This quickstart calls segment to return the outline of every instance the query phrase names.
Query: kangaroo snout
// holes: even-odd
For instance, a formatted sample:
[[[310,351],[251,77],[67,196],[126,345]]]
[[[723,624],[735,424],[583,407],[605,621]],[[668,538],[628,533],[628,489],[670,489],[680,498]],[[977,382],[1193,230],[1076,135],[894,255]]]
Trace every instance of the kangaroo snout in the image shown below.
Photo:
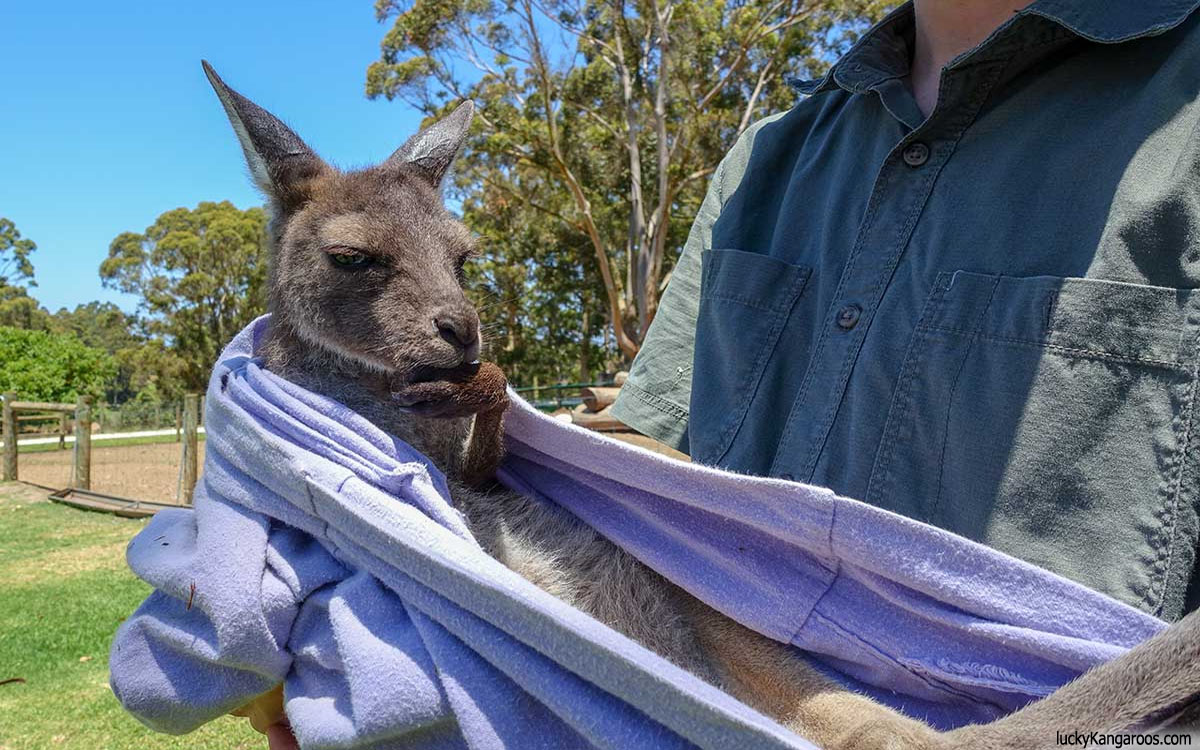
[[[462,364],[477,361],[480,352],[479,319],[475,310],[465,305],[438,309],[433,316],[432,325],[436,335],[460,352]]]

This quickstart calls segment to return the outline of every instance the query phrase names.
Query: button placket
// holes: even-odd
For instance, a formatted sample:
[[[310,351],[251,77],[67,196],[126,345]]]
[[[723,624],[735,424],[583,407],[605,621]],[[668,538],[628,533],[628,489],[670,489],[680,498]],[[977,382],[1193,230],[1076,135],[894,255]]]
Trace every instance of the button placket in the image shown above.
[[[973,68],[969,73],[952,77],[954,92],[949,92],[936,113],[908,137],[937,134],[937,149],[930,147],[928,140],[913,140],[896,148],[880,167],[855,246],[845,265],[835,293],[835,305],[827,311],[827,327],[812,352],[809,367],[789,412],[770,471],[772,475],[792,474],[802,481],[810,481],[839,408],[868,328],[859,324],[865,310],[868,314],[878,306],[913,232],[942,165],[951,156],[963,132],[974,119],[1004,67],[1002,61]],[[961,101],[956,110],[947,110],[945,103],[957,99]],[[856,317],[848,308],[857,304],[860,310]]]

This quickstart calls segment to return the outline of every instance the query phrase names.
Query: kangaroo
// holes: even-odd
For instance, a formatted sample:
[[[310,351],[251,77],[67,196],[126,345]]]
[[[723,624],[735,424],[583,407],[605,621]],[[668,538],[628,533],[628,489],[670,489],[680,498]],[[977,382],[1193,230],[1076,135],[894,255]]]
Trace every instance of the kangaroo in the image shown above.
[[[994,723],[942,733],[841,687],[820,674],[799,652],[739,625],[679,589],[567,513],[498,487],[491,478],[502,456],[502,417],[507,404],[505,376],[495,365],[481,361],[480,318],[463,293],[463,267],[474,251],[470,233],[442,204],[442,182],[467,137],[474,106],[466,101],[448,116],[415,134],[382,164],[357,171],[339,171],[322,161],[286,124],[227,86],[206,62],[204,68],[239,138],[252,178],[267,198],[270,212],[269,331],[260,349],[266,368],[310,390],[336,399],[426,454],[447,475],[452,498],[485,550],[523,577],[825,748],[1035,748],[1055,745],[1055,731],[1123,731],[1153,710],[1164,710],[1200,688],[1200,620],[1196,616],[1035,705]]]

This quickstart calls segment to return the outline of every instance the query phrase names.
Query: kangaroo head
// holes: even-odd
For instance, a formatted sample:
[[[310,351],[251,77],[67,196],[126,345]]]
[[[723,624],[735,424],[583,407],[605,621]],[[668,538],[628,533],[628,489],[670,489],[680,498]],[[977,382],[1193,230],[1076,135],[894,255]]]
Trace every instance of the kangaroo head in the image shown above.
[[[343,172],[325,163],[295,133],[274,116],[228,87],[206,62],[203,68],[217,93],[242,146],[253,180],[269,199],[271,248],[270,297],[273,325],[283,326],[306,344],[319,347],[363,369],[401,378],[424,377],[477,360],[480,345],[479,318],[462,290],[462,266],[473,250],[470,233],[444,208],[441,187],[444,176],[460,150],[474,112],[468,100],[443,119],[416,134],[381,164],[361,170]]]

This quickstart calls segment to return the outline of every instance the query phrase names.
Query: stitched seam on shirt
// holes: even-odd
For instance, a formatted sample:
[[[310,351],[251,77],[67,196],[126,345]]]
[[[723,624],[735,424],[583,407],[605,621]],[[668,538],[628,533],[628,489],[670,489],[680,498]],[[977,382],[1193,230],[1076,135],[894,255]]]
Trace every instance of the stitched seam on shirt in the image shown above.
[[[739,303],[758,310],[772,313],[784,306],[781,301],[773,305],[764,305],[761,300],[755,298],[731,294],[709,293],[702,296],[701,299],[732,302]]]
[[[845,287],[847,272],[861,253],[869,231],[863,231],[863,227],[870,227],[874,225],[875,218],[883,201],[881,195],[881,180],[887,167],[886,161],[877,174],[873,186],[867,209],[855,245],[847,259],[846,265],[834,293],[834,299],[840,298]],[[784,429],[776,448],[776,454],[772,462],[771,472],[776,473],[782,448],[791,442],[799,421],[796,413],[802,406],[812,383],[815,378],[812,359],[787,416]],[[813,358],[821,355],[824,346],[829,336],[830,327],[827,319],[812,349]],[[817,462],[813,458],[813,467],[807,473],[810,478]]]
[[[1162,531],[1166,540],[1159,552],[1156,569],[1161,578],[1155,600],[1147,602],[1155,614],[1160,614],[1165,602],[1166,588],[1175,552],[1179,497],[1182,491],[1182,479],[1185,472],[1186,462],[1190,442],[1192,438],[1193,415],[1197,393],[1197,379],[1200,375],[1200,352],[1196,351],[1200,343],[1200,336],[1196,336],[1192,352],[1193,361],[1192,379],[1188,402],[1181,417],[1184,425],[1184,433],[1179,445],[1172,468],[1175,472],[1174,487],[1168,499],[1168,508],[1163,509],[1167,514]]]
[[[1080,355],[1086,357],[1131,363],[1150,364],[1179,370],[1184,364],[1180,361],[1162,360],[1152,358],[1123,355],[1109,351],[1065,346],[1048,342],[985,334],[980,334],[979,339],[1036,348],[1045,348]],[[939,326],[923,326],[923,330],[971,336],[973,332],[965,329]]]
[[[911,386],[921,368],[921,364],[929,349],[927,338],[919,323],[910,338],[881,438],[881,446],[868,482],[867,502],[879,506],[882,498],[890,494],[892,478],[890,468],[894,455],[899,433],[911,409]],[[946,288],[936,288],[927,301],[919,320],[926,320],[937,314],[942,305]]]
[[[914,205],[901,228],[902,245],[893,255],[890,265],[890,272],[881,273],[877,275],[871,287],[870,297],[874,302],[869,315],[865,320],[860,321],[860,331],[854,356],[845,356],[836,381],[843,390],[837,404],[831,404],[821,422],[821,428],[813,437],[809,444],[808,455],[812,457],[813,463],[807,473],[810,478],[816,467],[820,450],[819,445],[823,446],[828,437],[828,433],[845,395],[845,384],[861,350],[862,344],[873,320],[875,311],[882,300],[882,288],[887,285],[882,277],[892,278],[900,258],[911,239],[911,234],[927,202],[934,182],[941,169],[930,170],[925,176],[921,186],[925,197]],[[834,299],[840,297],[846,276],[844,272]],[[861,246],[852,257],[856,260],[861,254]]]
[[[724,186],[727,169],[723,160],[719,163],[717,171],[714,175],[717,185],[717,196],[719,209],[723,210],[726,202]]]
[[[941,450],[938,466],[937,481],[937,491],[932,505],[927,512],[927,518],[937,526],[942,504],[944,467],[951,417],[955,394],[963,372],[974,348],[980,338],[979,331],[983,326],[986,315],[994,299],[1000,280],[998,276],[994,278],[987,302],[979,312],[975,328],[968,341],[957,371],[947,399]]]
[[[1183,0],[1183,2],[1170,3],[1188,12],[1181,17],[1167,17],[1159,16],[1150,27],[1144,27],[1123,36],[1106,35],[1102,36],[1095,35],[1095,29],[1078,29],[1073,26],[1068,26],[1068,22],[1061,15],[1053,15],[1051,10],[1043,7],[1035,8],[1031,7],[1021,12],[1030,16],[1039,16],[1067,28],[1069,32],[1077,37],[1094,43],[1111,44],[1129,42],[1161,34],[1176,28],[1186,21],[1188,15],[1195,10],[1195,4],[1189,0]]]
[[[644,404],[681,421],[687,419],[689,413],[675,404],[643,389],[631,381],[627,381],[621,390],[628,390],[629,394]]]
[[[750,371],[753,387],[748,382],[745,394],[737,409],[737,414],[722,431],[720,437],[720,454],[713,460],[714,464],[720,461],[728,454],[734,439],[744,423],[749,405],[757,394],[768,361],[778,345],[779,339],[792,310],[807,284],[808,273],[796,273],[782,298],[787,300],[786,304],[782,301],[777,305],[780,309],[768,310],[774,317],[771,327],[768,331]]]

